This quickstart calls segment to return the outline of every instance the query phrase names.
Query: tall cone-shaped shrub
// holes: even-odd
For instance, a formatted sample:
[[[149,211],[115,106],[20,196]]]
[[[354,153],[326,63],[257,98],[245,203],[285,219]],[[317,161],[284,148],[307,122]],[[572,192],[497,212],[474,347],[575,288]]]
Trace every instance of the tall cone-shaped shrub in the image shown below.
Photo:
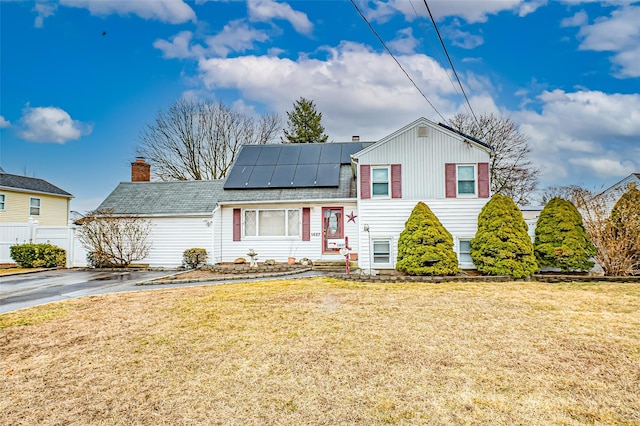
[[[606,269],[607,275],[640,275],[640,192],[634,184],[623,194],[615,204],[607,221],[606,229],[607,241],[610,248],[608,251],[607,264],[610,266]]]
[[[458,260],[453,248],[453,236],[448,232],[435,215],[425,203],[419,202],[414,208],[405,225],[405,229],[401,232],[398,242],[398,254],[396,266],[396,270],[412,275],[454,275],[459,272]],[[438,261],[433,263],[433,259]]]
[[[521,212],[510,197],[499,194],[495,194],[483,208],[478,219],[478,229],[475,237],[470,242],[471,248],[470,255],[479,272],[491,275],[510,275],[515,278],[521,278],[529,276],[538,269],[531,240],[527,232],[528,228]]]
[[[596,253],[595,249],[584,228],[581,215],[576,208],[570,201],[555,197],[546,204],[537,221],[535,233],[534,251],[539,265],[559,268],[563,271],[589,270],[593,267],[594,263],[591,259]]]

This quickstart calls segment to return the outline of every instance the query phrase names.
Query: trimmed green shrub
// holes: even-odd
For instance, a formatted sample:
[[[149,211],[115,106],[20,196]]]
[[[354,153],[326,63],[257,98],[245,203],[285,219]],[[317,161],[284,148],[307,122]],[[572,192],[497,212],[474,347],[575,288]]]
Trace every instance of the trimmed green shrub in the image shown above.
[[[398,242],[398,252],[396,270],[412,275],[456,275],[459,271],[457,255],[453,250],[453,236],[448,232],[435,215],[425,203],[419,202],[414,208],[405,225],[405,229],[401,232]],[[437,259],[435,263],[429,262]]]
[[[576,208],[570,201],[555,197],[546,204],[537,221],[535,233],[534,250],[539,265],[560,268],[563,272],[572,271],[585,271],[593,268],[594,262],[590,259],[597,253],[584,228],[581,215]]]
[[[24,268],[45,267],[49,268],[59,266],[65,266],[66,262],[66,250],[49,244],[23,244],[10,246],[10,256],[19,266]]]
[[[475,265],[481,273],[491,275],[509,275],[515,278],[521,278],[529,276],[538,269],[531,240],[527,232],[528,228],[521,212],[510,197],[499,194],[495,194],[483,208],[478,219],[478,229],[476,235],[470,242],[471,247],[470,254]]]
[[[207,253],[206,249],[202,248],[192,248],[184,251],[183,254],[183,264],[187,267],[194,269],[201,265],[205,264],[207,259]]]

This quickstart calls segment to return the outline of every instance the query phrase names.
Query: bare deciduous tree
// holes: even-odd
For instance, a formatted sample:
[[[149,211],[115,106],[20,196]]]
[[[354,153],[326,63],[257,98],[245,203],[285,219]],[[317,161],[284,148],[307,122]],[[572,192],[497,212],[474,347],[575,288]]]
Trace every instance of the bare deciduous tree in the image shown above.
[[[225,177],[242,145],[247,144],[264,144],[275,141],[281,126],[281,120],[277,114],[264,114],[257,120],[240,112],[234,111],[221,102],[217,103],[203,101],[199,102],[181,99],[177,101],[166,111],[160,111],[154,123],[148,124],[139,137],[139,144],[136,151],[137,155],[144,157],[151,163],[153,175],[162,181],[179,180],[204,180],[219,179]]]
[[[491,181],[491,187],[492,193],[498,193],[509,196],[519,205],[529,205],[529,198],[537,187],[539,171],[529,159],[530,149],[527,139],[518,129],[517,125],[509,117],[498,117],[492,114],[479,116],[477,123],[473,116],[459,112],[448,121],[448,125],[459,131],[482,141],[492,146],[494,150],[490,165]]]
[[[622,276],[638,274],[640,270],[640,197],[636,192],[633,197],[628,197],[625,193],[610,211],[610,207],[618,194],[608,193],[597,194],[591,191],[572,185],[569,195],[571,200],[579,210],[582,215],[585,229],[596,249],[596,260],[606,275]],[[628,191],[638,191],[634,187]]]
[[[143,259],[147,256],[150,248],[149,236],[151,229],[151,223],[147,220],[136,216],[124,215],[115,215],[109,210],[98,210],[88,214],[77,222],[80,224],[79,240],[88,252],[88,260],[91,265],[97,267],[126,267],[133,262]]]

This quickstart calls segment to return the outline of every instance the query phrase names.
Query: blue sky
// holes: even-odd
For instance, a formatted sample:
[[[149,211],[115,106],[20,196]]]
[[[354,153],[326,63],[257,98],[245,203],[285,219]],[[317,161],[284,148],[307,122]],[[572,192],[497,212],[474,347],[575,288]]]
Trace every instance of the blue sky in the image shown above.
[[[75,195],[71,209],[83,212],[93,209],[122,181],[128,181],[140,131],[178,98],[219,100],[248,114],[274,112],[284,115],[300,96],[314,100],[331,141],[347,141],[357,134],[364,140],[377,140],[422,116],[438,122],[466,109],[422,0],[354,1],[429,102],[420,93],[379,42],[350,1],[188,1],[172,0],[116,1],[62,0],[54,2],[0,2],[0,165],[6,172],[43,178]],[[592,188],[608,186],[640,168],[640,2],[476,0],[430,0],[429,5],[474,112],[510,116],[529,139],[532,160],[542,170],[540,186],[577,184]]]

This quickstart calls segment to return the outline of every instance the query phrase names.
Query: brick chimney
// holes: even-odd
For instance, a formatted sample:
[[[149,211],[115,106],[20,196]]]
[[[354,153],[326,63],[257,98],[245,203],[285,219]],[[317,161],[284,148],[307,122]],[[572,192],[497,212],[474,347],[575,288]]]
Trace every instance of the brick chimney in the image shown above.
[[[360,137],[356,135],[355,135],[353,136],[352,137],[352,142],[356,142],[360,141]]]
[[[137,157],[135,162],[131,163],[131,182],[150,182],[150,164],[146,163],[144,157]]]

